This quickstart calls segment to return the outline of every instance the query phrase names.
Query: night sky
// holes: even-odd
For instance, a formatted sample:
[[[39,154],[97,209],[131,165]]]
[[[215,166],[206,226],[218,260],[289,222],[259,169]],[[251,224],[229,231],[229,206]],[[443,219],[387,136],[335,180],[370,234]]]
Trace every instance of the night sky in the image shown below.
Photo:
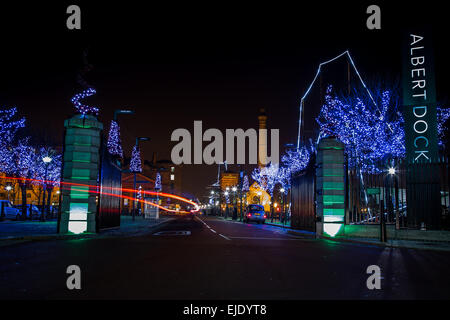
[[[209,2],[202,4],[166,2],[158,5],[127,1],[94,5],[88,2],[73,1],[59,4],[19,4],[12,7],[2,4],[0,10],[1,51],[0,102],[1,106],[16,106],[27,121],[29,134],[39,136],[43,143],[62,144],[63,121],[75,111],[69,99],[80,90],[75,78],[82,63],[81,52],[89,47],[88,61],[95,67],[87,76],[87,80],[97,91],[97,95],[87,100],[101,108],[99,118],[108,130],[114,109],[127,108],[135,109],[136,115],[120,117],[124,150],[129,156],[135,136],[148,136],[153,140],[142,144],[143,156],[150,161],[154,151],[160,159],[169,159],[172,146],[170,135],[176,128],[186,128],[193,134],[193,120],[202,120],[204,129],[217,128],[225,132],[226,128],[257,128],[258,109],[264,107],[268,115],[268,127],[280,129],[280,145],[296,141],[299,101],[314,75],[319,63],[329,59],[348,49],[363,77],[369,81],[379,77],[391,79],[400,77],[402,31],[421,22],[433,28],[438,101],[447,101],[448,96],[446,79],[450,70],[447,45],[448,31],[446,11],[430,1],[422,2],[422,8],[403,4],[397,8],[379,1],[382,13],[382,30],[366,29],[366,9],[372,2],[351,3],[340,1],[331,4],[321,1],[314,6],[297,5],[257,2],[245,6],[240,2]],[[216,180],[217,166],[189,165],[183,167],[183,190],[200,197],[206,193],[205,186]],[[66,29],[66,7],[71,4],[81,5],[82,31]],[[324,72],[324,85],[345,80],[347,67],[344,60]],[[311,100],[306,106],[312,115],[319,105]],[[314,122],[313,116],[305,118],[307,122]]]

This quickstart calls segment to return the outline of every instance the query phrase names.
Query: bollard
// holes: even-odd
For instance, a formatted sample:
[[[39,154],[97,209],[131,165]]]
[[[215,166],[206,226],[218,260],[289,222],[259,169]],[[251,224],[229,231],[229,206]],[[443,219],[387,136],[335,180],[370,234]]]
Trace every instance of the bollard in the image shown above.
[[[386,232],[386,227],[384,215],[384,200],[380,200],[380,240],[381,242],[385,242],[387,241]]]

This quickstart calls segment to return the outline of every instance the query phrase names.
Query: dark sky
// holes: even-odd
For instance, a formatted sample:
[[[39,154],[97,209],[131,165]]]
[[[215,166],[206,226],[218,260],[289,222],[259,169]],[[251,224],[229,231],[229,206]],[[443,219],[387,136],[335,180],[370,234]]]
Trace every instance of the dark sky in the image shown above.
[[[438,100],[448,98],[446,78],[449,71],[448,33],[446,13],[440,2],[422,2],[421,7],[402,4],[399,8],[378,1],[382,11],[382,30],[371,31],[366,28],[366,8],[373,2],[318,2],[314,5],[305,5],[297,0],[297,5],[256,2],[252,3],[211,1],[204,4],[166,2],[156,5],[130,1],[95,3],[74,1],[60,4],[0,5],[1,52],[0,101],[1,106],[16,106],[26,118],[30,132],[56,144],[62,143],[63,121],[75,111],[70,102],[70,97],[80,89],[75,79],[80,65],[83,48],[89,47],[89,62],[95,67],[86,77],[99,93],[88,101],[101,107],[100,118],[107,129],[115,109],[129,107],[136,111],[136,115],[120,117],[125,152],[129,155],[135,136],[150,136],[152,141],[142,145],[144,157],[150,160],[154,151],[161,158],[169,158],[172,145],[169,135],[177,128],[186,128],[193,132],[193,120],[203,120],[203,128],[256,128],[258,107],[266,107],[270,128],[280,128],[280,144],[296,141],[299,100],[315,74],[318,64],[349,49],[363,77],[369,80],[380,76],[390,78],[400,77],[401,68],[401,43],[403,30],[420,22],[433,27]],[[200,196],[205,193],[204,187],[215,181],[217,166],[191,165],[183,168],[184,191]],[[79,4],[82,12],[82,31],[66,30],[66,7],[71,4]],[[346,64],[338,63],[323,76],[326,83],[346,79]]]

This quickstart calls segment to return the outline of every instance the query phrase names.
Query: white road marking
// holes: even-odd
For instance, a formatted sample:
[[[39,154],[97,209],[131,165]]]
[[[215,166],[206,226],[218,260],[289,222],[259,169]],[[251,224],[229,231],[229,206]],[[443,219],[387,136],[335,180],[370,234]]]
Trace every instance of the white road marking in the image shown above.
[[[240,239],[257,240],[284,240],[291,241],[300,240],[304,240],[306,239],[298,238],[276,238],[258,237],[231,237],[229,238],[236,239]]]
[[[219,235],[227,240],[232,240],[226,236],[225,236],[221,234],[219,234]]]
[[[200,218],[196,217],[199,221],[203,223],[208,229],[217,234],[217,232],[213,229],[206,223],[202,220]],[[225,236],[221,234],[218,234],[222,237],[227,240],[232,240],[226,236]]]
[[[153,236],[172,236],[187,235],[191,235],[191,232],[189,231],[175,231],[170,230],[166,231],[161,231],[153,234]]]

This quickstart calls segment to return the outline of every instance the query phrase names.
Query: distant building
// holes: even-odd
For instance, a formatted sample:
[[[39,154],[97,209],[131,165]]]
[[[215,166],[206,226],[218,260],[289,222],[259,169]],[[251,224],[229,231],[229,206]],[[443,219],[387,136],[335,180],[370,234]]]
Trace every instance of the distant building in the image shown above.
[[[221,172],[220,177],[220,187],[222,191],[225,191],[227,187],[230,189],[235,186],[238,186],[239,180],[239,174],[235,172],[231,171],[224,171],[226,172]]]
[[[270,195],[265,191],[261,189],[257,182],[254,182],[249,188],[249,192],[247,193],[246,204],[246,205],[251,204],[258,204],[263,205],[266,212],[270,212]]]
[[[260,108],[258,117],[259,131],[258,129],[259,134],[258,141],[258,164],[259,168],[265,166],[261,163],[266,163],[266,158],[263,159],[259,156],[261,155],[265,156],[267,153],[267,135],[262,135],[264,134],[260,131],[263,129],[267,129],[267,116],[264,108]]]
[[[0,172],[0,199],[5,200],[9,199],[13,205],[18,205],[22,204],[22,194],[21,190],[19,186],[18,180],[14,179],[5,179],[6,174]],[[42,205],[43,203],[43,189],[42,185],[38,184],[29,184],[27,188],[27,204]],[[60,191],[59,187],[54,187],[51,191],[51,198],[50,205],[55,206],[59,206],[59,201]],[[11,186],[11,190],[7,191],[7,186]]]
[[[265,191],[261,187],[256,181],[249,187],[249,191],[247,194],[247,204],[259,204],[263,205],[266,212],[270,212],[270,195]],[[263,136],[259,130],[258,149],[259,147],[258,161],[258,165],[260,168],[264,167],[263,163],[265,163],[267,159],[261,159],[259,155],[261,154],[266,155],[267,149],[267,143],[266,136]],[[264,108],[260,108],[258,118],[259,129],[267,129],[267,116]]]
[[[131,214],[133,207],[133,200],[128,198],[135,198],[133,191],[134,185],[134,173],[128,172],[122,172],[122,195],[127,197],[121,199],[121,210],[122,214]],[[143,192],[148,191],[153,192],[155,180],[141,173],[136,173],[136,190],[141,190],[142,199],[146,197],[150,197]],[[140,208],[142,213],[143,206],[142,203],[136,202],[136,208]]]
[[[158,171],[161,176],[162,188],[162,192],[180,195],[182,194],[182,165],[176,165],[170,160],[163,159],[157,160],[156,152],[153,155],[152,161],[144,161],[143,173],[146,175],[155,179]]]

